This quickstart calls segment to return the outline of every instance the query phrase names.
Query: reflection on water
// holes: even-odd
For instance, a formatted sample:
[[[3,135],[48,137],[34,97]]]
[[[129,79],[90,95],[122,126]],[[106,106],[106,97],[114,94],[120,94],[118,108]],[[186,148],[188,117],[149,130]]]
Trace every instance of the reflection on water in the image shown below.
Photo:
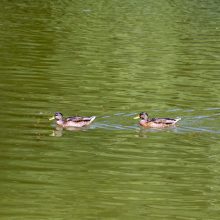
[[[59,126],[55,126],[55,127],[51,135],[49,136],[52,136],[61,137],[63,133],[64,130],[75,132],[84,131],[88,130],[91,126],[83,127],[68,127],[64,128]]]
[[[219,73],[220,63],[219,54],[220,24],[219,1],[196,0],[190,1],[171,0],[167,1],[86,1],[13,1],[1,0],[0,5],[0,39],[1,43],[0,64],[1,111],[0,156],[0,193],[1,219],[148,219],[152,220],[193,219],[219,219],[219,211],[220,189],[219,185],[220,167],[219,128],[220,112],[220,77]],[[90,127],[75,130],[63,130],[48,122],[48,116],[57,111],[63,112],[67,115],[97,115],[98,117]],[[146,111],[153,117],[182,117],[178,126],[163,129],[142,129],[132,117],[142,111]]]

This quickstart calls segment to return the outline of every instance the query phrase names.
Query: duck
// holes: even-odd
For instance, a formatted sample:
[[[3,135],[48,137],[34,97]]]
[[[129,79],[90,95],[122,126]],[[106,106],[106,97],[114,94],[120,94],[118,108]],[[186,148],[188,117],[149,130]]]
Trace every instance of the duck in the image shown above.
[[[62,113],[58,112],[56,112],[53,117],[49,118],[49,120],[56,120],[56,124],[64,128],[73,127],[79,128],[84,127],[89,125],[95,120],[96,116],[87,117],[77,116],[72,116],[64,118]]]
[[[134,119],[141,119],[139,123],[142,126],[146,128],[162,128],[172,126],[176,124],[177,122],[181,120],[181,118],[175,118],[177,119],[169,118],[149,118],[149,117],[148,113],[144,112],[140,112],[138,116],[134,117]]]

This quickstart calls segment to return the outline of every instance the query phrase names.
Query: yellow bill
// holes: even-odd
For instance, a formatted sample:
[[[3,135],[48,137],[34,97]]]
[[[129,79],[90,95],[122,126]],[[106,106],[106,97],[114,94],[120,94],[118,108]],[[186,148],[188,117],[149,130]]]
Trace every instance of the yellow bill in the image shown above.
[[[49,118],[49,120],[54,120],[55,119],[54,115],[53,117]]]
[[[139,119],[140,118],[139,115],[133,118],[134,119]]]

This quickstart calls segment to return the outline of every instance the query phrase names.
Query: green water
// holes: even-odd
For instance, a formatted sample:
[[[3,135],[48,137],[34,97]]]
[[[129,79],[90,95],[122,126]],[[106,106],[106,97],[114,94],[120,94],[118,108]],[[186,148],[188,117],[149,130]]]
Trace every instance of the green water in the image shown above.
[[[151,220],[218,220],[220,215],[220,75],[220,2],[204,0],[183,1],[179,0],[95,1],[51,1],[1,0],[0,5],[0,88],[1,92],[0,175],[0,219],[9,220],[49,219],[54,220],[72,219]],[[66,116],[75,115],[98,116],[89,128],[77,131],[59,130],[47,119],[57,111],[61,112]],[[178,127],[163,129],[140,129],[133,117],[141,111],[146,111],[153,117],[182,117]]]

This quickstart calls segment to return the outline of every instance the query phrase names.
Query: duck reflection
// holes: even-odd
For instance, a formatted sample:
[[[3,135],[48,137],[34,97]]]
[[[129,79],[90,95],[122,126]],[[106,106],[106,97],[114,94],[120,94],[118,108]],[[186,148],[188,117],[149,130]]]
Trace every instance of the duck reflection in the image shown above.
[[[138,133],[136,136],[142,138],[149,138],[150,135],[152,135],[152,133],[161,132],[168,132],[173,131],[171,132],[176,132],[178,131],[178,127],[176,126],[171,126],[173,127],[161,128],[147,128],[147,129],[143,127],[141,127],[135,131]]]
[[[60,126],[56,126],[52,132],[53,133],[49,136],[61,137],[63,134],[64,130],[75,132],[84,131],[88,130],[89,128],[88,126],[86,127],[77,128],[79,127],[68,127],[64,128]]]

